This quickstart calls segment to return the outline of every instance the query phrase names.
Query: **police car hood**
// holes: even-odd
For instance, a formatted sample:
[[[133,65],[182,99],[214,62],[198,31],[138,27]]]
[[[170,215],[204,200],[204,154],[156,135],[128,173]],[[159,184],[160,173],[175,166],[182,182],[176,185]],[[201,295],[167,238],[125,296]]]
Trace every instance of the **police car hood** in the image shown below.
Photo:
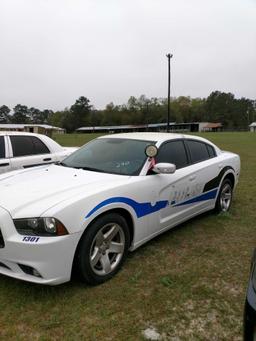
[[[100,190],[108,188],[127,181],[131,177],[127,176],[103,173],[65,167],[57,165],[53,165],[46,167],[38,167],[31,169],[15,171],[0,176],[0,206],[8,211],[13,218],[23,218],[41,216],[46,210],[68,199],[74,198],[79,195],[84,194],[85,197]]]

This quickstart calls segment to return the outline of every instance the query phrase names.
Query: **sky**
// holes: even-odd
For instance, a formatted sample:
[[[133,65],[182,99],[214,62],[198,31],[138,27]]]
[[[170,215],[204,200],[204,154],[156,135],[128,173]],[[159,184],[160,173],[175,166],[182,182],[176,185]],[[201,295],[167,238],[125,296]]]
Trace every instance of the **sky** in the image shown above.
[[[217,90],[233,93],[237,98],[244,97],[256,99],[256,0],[63,0],[0,0],[0,105],[7,105],[12,109],[17,103],[41,109],[61,110],[72,105],[81,95],[87,97],[95,108],[102,109],[109,103],[120,104],[126,103],[130,96],[138,97],[143,94],[149,97],[167,97],[167,53],[172,53],[171,66],[171,96],[207,97],[211,92]]]

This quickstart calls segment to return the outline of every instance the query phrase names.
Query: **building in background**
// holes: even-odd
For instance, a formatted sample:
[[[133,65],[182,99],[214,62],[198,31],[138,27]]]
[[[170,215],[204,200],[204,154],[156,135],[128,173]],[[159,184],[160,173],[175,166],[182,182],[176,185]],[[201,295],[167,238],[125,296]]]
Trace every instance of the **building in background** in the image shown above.
[[[249,126],[250,132],[256,132],[256,122],[252,122]]]
[[[223,130],[222,129],[222,124],[220,123],[207,123],[202,129],[202,131],[207,132],[212,131],[210,132],[215,132]]]
[[[61,134],[65,133],[65,129],[58,127],[42,124],[0,124],[0,131],[19,131],[35,133],[43,134],[51,137],[53,133],[61,133]]]
[[[97,126],[79,127],[76,131],[80,133],[97,133],[104,132],[111,133],[126,132],[130,132],[137,131],[135,132],[144,131],[166,131],[167,123],[157,123],[155,124],[131,125],[107,126]],[[222,123],[197,122],[187,123],[175,123],[173,122],[169,124],[170,132],[191,132],[214,131],[218,131],[222,129]]]

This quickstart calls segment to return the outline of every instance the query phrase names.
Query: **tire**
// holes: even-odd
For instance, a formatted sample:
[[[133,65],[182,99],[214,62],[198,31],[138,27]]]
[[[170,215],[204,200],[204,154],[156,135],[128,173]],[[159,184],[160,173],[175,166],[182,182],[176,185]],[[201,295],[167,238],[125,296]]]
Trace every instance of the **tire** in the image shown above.
[[[221,185],[221,186],[216,202],[215,206],[215,210],[217,213],[226,212],[229,210],[232,202],[233,192],[233,187],[231,181],[228,179],[224,179]]]
[[[113,277],[120,269],[127,256],[128,250],[130,243],[130,235],[128,226],[126,220],[120,215],[116,213],[109,213],[100,217],[92,223],[85,232],[79,244],[77,256],[77,268],[80,278],[87,283],[91,285],[95,285],[103,283]]]

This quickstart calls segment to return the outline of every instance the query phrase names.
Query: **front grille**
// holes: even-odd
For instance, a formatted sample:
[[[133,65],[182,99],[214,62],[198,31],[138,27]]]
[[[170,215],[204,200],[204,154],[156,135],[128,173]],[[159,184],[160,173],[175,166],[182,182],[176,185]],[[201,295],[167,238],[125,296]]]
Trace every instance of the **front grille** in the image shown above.
[[[4,248],[5,246],[4,239],[0,228],[0,248]]]

